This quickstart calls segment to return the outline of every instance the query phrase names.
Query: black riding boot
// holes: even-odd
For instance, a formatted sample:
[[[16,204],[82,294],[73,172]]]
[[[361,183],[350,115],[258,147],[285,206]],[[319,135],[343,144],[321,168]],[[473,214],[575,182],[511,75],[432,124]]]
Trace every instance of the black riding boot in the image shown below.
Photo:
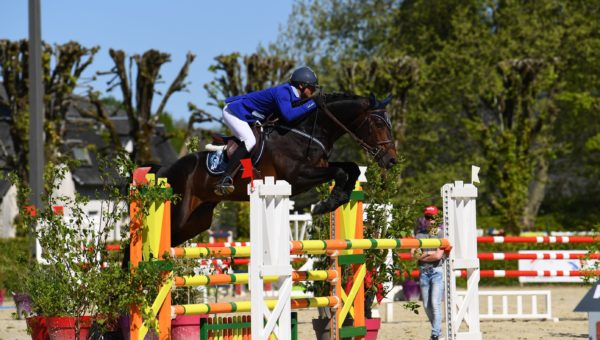
[[[240,159],[249,158],[250,154],[246,148],[245,143],[241,143],[235,151],[229,160],[228,166],[226,170],[220,179],[215,186],[214,193],[219,196],[223,196],[231,194],[235,189],[233,183],[233,179],[238,171],[241,167]]]

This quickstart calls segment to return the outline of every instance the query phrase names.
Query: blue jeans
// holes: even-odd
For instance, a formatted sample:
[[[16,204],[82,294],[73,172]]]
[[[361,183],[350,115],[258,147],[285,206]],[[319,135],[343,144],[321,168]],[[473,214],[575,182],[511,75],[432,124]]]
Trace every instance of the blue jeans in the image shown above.
[[[443,266],[434,267],[426,266],[420,266],[421,273],[420,276],[420,281],[421,295],[425,311],[432,327],[432,336],[440,336],[441,332],[441,300],[444,287],[443,284]]]

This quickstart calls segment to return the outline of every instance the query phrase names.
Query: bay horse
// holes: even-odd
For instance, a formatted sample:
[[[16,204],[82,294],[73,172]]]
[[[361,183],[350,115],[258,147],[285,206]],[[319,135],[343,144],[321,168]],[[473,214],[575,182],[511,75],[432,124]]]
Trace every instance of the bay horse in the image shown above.
[[[378,163],[381,168],[391,168],[397,161],[397,155],[392,135],[391,124],[385,108],[391,98],[379,102],[374,96],[364,97],[348,94],[333,93],[320,95],[316,109],[298,121],[290,124],[278,122],[262,126],[263,132],[254,149],[260,149],[260,138],[265,139],[261,160],[255,165],[256,178],[272,176],[279,180],[285,180],[292,185],[292,195],[304,192],[322,183],[335,180],[335,185],[330,195],[326,200],[318,202],[311,213],[316,214],[328,212],[349,201],[350,196],[360,172],[358,166],[351,162],[328,162],[329,157],[335,142],[346,133],[350,134]],[[209,173],[207,166],[207,152],[198,152],[184,156],[171,165],[158,170],[157,177],[166,177],[172,188],[174,193],[180,195],[181,200],[172,205],[171,218],[171,234],[172,246],[176,246],[209,229],[211,225],[214,207],[222,200],[248,201],[247,186],[249,179],[242,179],[239,171],[234,181],[235,191],[226,197],[214,195],[213,188],[219,177]]]

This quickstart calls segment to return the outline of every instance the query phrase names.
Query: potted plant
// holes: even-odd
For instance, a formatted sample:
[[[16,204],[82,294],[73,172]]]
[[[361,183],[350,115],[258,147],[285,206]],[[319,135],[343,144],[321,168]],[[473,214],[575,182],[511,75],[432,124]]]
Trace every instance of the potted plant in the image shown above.
[[[403,197],[399,196],[400,180],[400,174],[404,167],[402,161],[391,169],[383,171],[373,163],[368,166],[366,176],[368,181],[362,186],[365,193],[365,208],[364,233],[363,238],[383,239],[412,237],[412,232],[415,219],[418,215],[420,203],[419,194],[415,197]],[[366,339],[375,339],[380,325],[380,318],[372,318],[372,308],[386,296],[391,288],[387,283],[400,284],[403,280],[405,275],[397,275],[414,267],[414,261],[399,261],[396,250],[392,250],[392,256],[388,257],[388,252],[380,250],[365,250],[367,269],[365,284],[365,313],[367,333]],[[416,311],[417,306],[415,302],[408,302],[403,307]]]
[[[50,338],[87,338],[93,317],[98,315],[99,306],[108,302],[114,291],[127,284],[123,280],[123,274],[119,266],[112,265],[107,249],[108,237],[118,222],[122,221],[125,211],[119,201],[102,201],[101,226],[87,214],[84,208],[89,202],[88,198],[77,195],[62,194],[59,188],[64,185],[67,166],[54,166],[50,164],[45,174],[46,192],[43,202],[43,208],[34,212],[31,210],[22,217],[27,220],[42,249],[40,264],[32,259],[24,281],[24,289],[31,299],[32,313],[44,317],[49,331]]]
[[[61,166],[48,165],[45,173],[46,195],[43,199],[43,210],[21,214],[42,247],[41,262],[30,260],[23,283],[23,291],[29,295],[33,314],[44,318],[51,339],[87,339],[93,322],[98,333],[116,331],[117,319],[132,304],[148,307],[145,294],[156,291],[164,279],[157,268],[149,266],[133,271],[121,270],[122,254],[109,252],[107,246],[115,227],[120,226],[122,230],[128,230],[129,184],[129,178],[118,174],[129,174],[134,165],[127,161],[127,157],[118,156],[111,159],[110,167],[102,164],[100,168],[105,182],[97,201],[100,206],[99,218],[90,217],[85,209],[90,199],[76,194],[65,194],[61,192],[70,160],[62,160]],[[149,199],[157,198],[150,193]],[[142,286],[151,288],[137,289]]]

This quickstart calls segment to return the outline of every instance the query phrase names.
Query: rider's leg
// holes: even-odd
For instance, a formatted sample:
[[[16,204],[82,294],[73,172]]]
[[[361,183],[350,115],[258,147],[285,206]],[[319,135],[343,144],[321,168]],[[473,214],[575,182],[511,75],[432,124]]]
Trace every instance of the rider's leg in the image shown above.
[[[235,136],[239,138],[242,142],[229,160],[228,166],[222,177],[215,186],[215,194],[222,196],[223,195],[227,195],[233,192],[235,188],[233,184],[233,179],[241,166],[240,160],[250,156],[250,151],[256,143],[256,139],[248,123],[238,118],[228,110],[227,105],[223,111],[224,120]]]

